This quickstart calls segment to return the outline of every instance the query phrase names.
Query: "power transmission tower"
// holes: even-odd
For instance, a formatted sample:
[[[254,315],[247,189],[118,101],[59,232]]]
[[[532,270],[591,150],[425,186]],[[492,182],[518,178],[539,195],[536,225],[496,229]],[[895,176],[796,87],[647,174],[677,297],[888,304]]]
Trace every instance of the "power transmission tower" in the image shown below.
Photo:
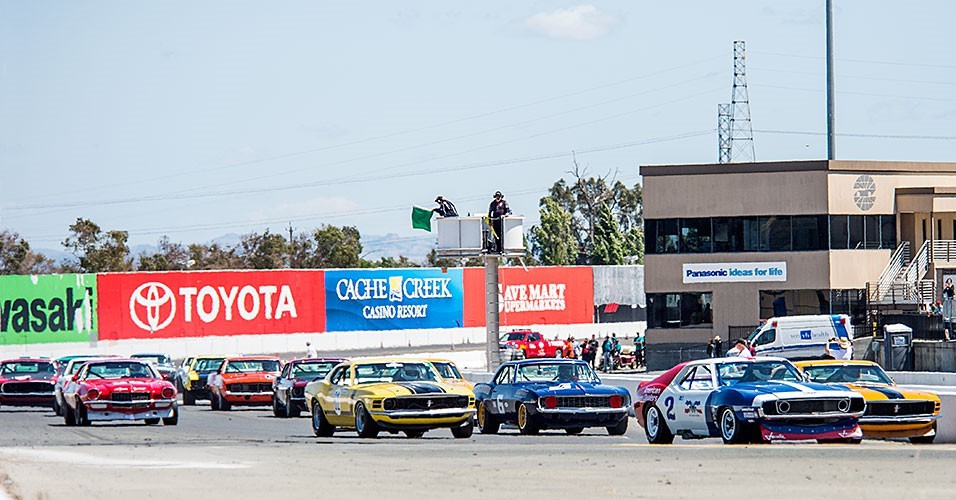
[[[731,160],[735,162],[755,162],[752,127],[746,78],[745,51],[745,41],[734,41],[734,77],[731,106],[732,106],[730,121]]]
[[[731,132],[731,104],[718,104],[718,158],[720,164],[730,163],[732,159]]]

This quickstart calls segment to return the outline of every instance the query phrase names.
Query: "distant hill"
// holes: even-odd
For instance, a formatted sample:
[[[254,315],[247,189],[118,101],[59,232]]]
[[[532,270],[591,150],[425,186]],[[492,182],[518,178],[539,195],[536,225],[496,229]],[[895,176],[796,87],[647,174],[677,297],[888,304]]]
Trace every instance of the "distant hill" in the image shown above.
[[[402,255],[417,263],[422,263],[427,255],[436,245],[436,236],[432,235],[408,237],[392,233],[384,235],[363,235],[361,241],[363,248],[363,258],[370,260],[378,260],[383,257],[397,258]],[[59,263],[74,260],[73,254],[60,249],[39,248],[34,250]],[[209,243],[216,243],[223,247],[234,247],[240,243],[242,235],[234,233],[230,233],[212,239]],[[159,250],[156,244],[141,244],[130,246],[130,255],[136,258],[144,253],[151,254]]]

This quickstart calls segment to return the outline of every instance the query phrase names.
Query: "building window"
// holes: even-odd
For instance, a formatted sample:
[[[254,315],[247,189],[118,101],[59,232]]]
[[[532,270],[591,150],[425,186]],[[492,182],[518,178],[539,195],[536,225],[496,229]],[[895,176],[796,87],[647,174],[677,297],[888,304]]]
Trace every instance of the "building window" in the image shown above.
[[[787,216],[773,216],[775,217],[762,218],[762,231],[765,235],[763,239],[766,243],[765,248],[770,251],[789,251],[792,249],[791,240],[791,217]]]
[[[681,293],[647,294],[648,328],[674,328],[689,327],[701,325],[711,325],[713,321],[712,292],[689,292]]]
[[[880,215],[881,237],[881,247],[884,249],[896,249],[896,219],[895,215]],[[956,230],[956,221],[954,221],[954,230]]]
[[[829,290],[763,290],[759,291],[760,309],[760,318],[767,319],[774,317],[801,315],[834,314],[850,314],[853,324],[860,324],[865,321],[866,307],[866,299],[865,290],[859,289],[851,289]]]
[[[690,218],[688,219],[680,219],[680,252],[685,253],[708,253],[712,252],[711,239],[711,218]]]
[[[849,249],[864,249],[864,216],[860,215],[848,215],[849,223]]]
[[[881,246],[881,235],[880,237],[881,223],[880,218],[876,216],[866,216],[864,219],[864,248],[869,249],[879,249]]]
[[[794,216],[792,219],[792,242],[793,250],[798,251],[823,250],[827,250],[827,216]]]
[[[844,215],[832,215],[829,220],[830,224],[830,249],[845,249],[849,248],[848,243],[849,239],[848,216]]]

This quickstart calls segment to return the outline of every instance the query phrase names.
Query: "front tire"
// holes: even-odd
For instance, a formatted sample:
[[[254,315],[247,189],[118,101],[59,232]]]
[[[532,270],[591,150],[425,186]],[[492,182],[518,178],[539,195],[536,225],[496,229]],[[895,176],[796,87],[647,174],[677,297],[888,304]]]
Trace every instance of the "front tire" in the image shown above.
[[[469,417],[463,425],[456,427],[451,428],[451,431],[454,438],[459,439],[465,439],[469,438],[473,435],[474,429],[474,423],[473,419]]]
[[[282,418],[286,417],[285,413],[280,406],[277,396],[274,394],[272,398],[272,406],[274,417],[278,418]]]
[[[219,411],[220,409],[219,401],[218,396],[214,394],[210,394],[210,409],[213,411]]]
[[[148,419],[144,419],[145,426],[146,425],[150,425],[150,426],[159,424],[160,420],[160,418],[146,418]]]
[[[174,403],[172,407],[172,413],[170,417],[166,417],[162,419],[164,425],[169,426],[174,426],[178,425],[179,413],[178,406]]]
[[[728,407],[723,407],[719,413],[719,424],[721,436],[724,444],[740,444],[745,442],[747,434],[744,424],[737,417],[732,408]]]
[[[66,426],[75,426],[76,424],[75,418],[73,414],[73,411],[65,401],[61,409],[62,413],[62,417],[64,418],[64,422]]]
[[[195,398],[193,394],[189,391],[188,390],[184,390],[183,392],[182,390],[183,398],[183,404],[186,406],[190,406],[195,405]]]
[[[582,433],[584,429],[583,427],[574,427],[570,428],[566,428],[565,431],[568,435],[577,435]]]
[[[323,412],[318,402],[313,402],[312,407],[312,424],[313,432],[316,437],[331,437],[335,431],[335,427],[331,425],[325,417]]]
[[[412,439],[418,439],[422,438],[425,433],[425,431],[421,430],[408,430],[403,432],[405,434],[407,438]]]
[[[656,405],[652,405],[645,410],[645,434],[649,443],[654,444],[673,444],[674,436],[670,431],[660,410]]]
[[[518,406],[518,416],[517,421],[520,434],[529,435],[534,435],[539,432],[540,428],[534,420],[534,417],[530,410],[528,404],[523,403]]]
[[[623,435],[626,433],[628,426],[628,418],[626,415],[618,424],[611,426],[607,426],[606,429],[609,435],[614,436],[618,436]]]
[[[287,418],[297,418],[300,416],[301,410],[293,400],[291,394],[287,394],[287,402],[285,406],[285,414]]]
[[[376,438],[379,432],[378,427],[366,409],[364,403],[358,402],[355,407],[355,426],[359,437],[366,438]]]
[[[937,424],[935,421],[932,426],[933,434],[929,436],[917,436],[909,438],[909,441],[913,444],[932,444],[936,438],[937,432]]]
[[[230,411],[232,406],[232,404],[224,399],[224,398],[220,396],[218,405],[220,410],[223,411]]]
[[[487,411],[486,401],[482,401],[478,403],[477,417],[480,434],[497,434],[500,425],[496,418]]]
[[[76,409],[73,413],[74,417],[75,425],[80,426],[90,426],[91,422],[88,416],[85,408],[83,404],[80,400],[76,400]]]

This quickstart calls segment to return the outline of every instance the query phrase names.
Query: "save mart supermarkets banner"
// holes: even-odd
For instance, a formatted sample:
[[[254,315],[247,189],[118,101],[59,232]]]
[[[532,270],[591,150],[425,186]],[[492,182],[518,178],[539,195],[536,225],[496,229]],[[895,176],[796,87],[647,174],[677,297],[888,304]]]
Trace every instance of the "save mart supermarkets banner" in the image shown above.
[[[570,266],[566,267],[499,267],[499,320],[501,325],[568,324],[586,324],[594,322],[594,280],[592,268],[585,266]],[[466,294],[464,321],[466,327],[485,326],[484,295],[484,268],[466,268],[464,278]]]
[[[214,271],[102,274],[98,276],[99,289],[103,291],[99,308],[101,340],[219,336],[250,334],[273,334],[321,332],[325,329],[323,275],[322,270],[291,270],[251,271]]]
[[[327,327],[328,331],[364,331],[463,327],[463,282],[461,269],[370,269],[364,270],[325,271],[325,291]]]
[[[96,274],[61,274],[57,275],[36,275],[0,276],[0,345],[70,342],[89,342],[92,334],[97,331],[97,311],[98,303]]]

